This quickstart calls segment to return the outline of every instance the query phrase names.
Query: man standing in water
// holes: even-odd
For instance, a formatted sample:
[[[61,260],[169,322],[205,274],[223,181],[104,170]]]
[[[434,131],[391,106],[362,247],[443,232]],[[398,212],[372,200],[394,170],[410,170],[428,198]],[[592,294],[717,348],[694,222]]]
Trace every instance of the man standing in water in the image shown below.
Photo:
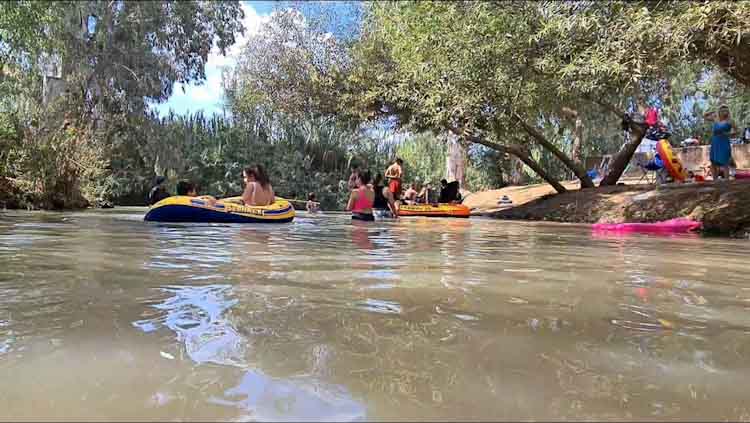
[[[396,158],[393,164],[388,167],[385,172],[385,177],[389,179],[389,189],[393,195],[395,200],[400,200],[401,196],[401,182],[403,178],[403,173],[402,166],[403,162],[400,158]]]

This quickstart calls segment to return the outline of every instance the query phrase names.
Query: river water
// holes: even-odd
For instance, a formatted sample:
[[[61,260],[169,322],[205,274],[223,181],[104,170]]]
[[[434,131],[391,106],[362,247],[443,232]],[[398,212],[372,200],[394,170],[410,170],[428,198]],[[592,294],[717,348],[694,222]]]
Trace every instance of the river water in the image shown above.
[[[405,420],[409,419],[522,420],[601,419],[626,420],[750,420],[750,285],[747,241],[686,236],[595,235],[585,226],[520,223],[477,219],[403,219],[399,222],[353,223],[344,215],[299,216],[291,225],[214,225],[145,223],[143,207],[72,213],[0,212],[0,419],[165,420]]]

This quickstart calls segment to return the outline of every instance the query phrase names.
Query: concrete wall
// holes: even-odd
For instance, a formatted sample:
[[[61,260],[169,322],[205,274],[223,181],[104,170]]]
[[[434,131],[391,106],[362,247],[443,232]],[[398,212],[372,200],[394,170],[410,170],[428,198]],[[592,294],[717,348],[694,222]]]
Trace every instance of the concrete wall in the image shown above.
[[[710,146],[698,146],[692,147],[674,149],[686,168],[691,170],[700,168],[703,164],[709,164],[710,160]],[[732,145],[732,155],[738,168],[750,168],[750,144],[740,144],[736,145]]]

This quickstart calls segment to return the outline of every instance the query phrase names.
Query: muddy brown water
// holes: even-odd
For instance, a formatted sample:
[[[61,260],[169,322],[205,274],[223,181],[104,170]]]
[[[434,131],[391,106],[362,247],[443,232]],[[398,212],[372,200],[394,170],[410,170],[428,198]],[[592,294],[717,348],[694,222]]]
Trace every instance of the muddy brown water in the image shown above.
[[[690,236],[596,235],[588,227],[502,221],[412,218],[397,222],[353,223],[344,215],[300,216],[290,225],[159,224],[142,222],[143,207],[72,213],[0,212],[0,420],[418,420],[552,420],[575,419],[636,420],[750,420],[750,285],[747,241]]]

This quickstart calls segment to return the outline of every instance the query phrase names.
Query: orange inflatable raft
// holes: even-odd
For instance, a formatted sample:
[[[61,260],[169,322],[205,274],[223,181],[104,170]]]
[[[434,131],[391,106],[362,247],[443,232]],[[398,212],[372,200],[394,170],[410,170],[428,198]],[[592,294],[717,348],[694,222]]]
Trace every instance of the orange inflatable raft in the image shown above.
[[[432,204],[401,205],[399,209],[399,216],[415,216],[438,217],[449,217],[468,218],[470,214],[470,208],[461,204],[435,203]]]

